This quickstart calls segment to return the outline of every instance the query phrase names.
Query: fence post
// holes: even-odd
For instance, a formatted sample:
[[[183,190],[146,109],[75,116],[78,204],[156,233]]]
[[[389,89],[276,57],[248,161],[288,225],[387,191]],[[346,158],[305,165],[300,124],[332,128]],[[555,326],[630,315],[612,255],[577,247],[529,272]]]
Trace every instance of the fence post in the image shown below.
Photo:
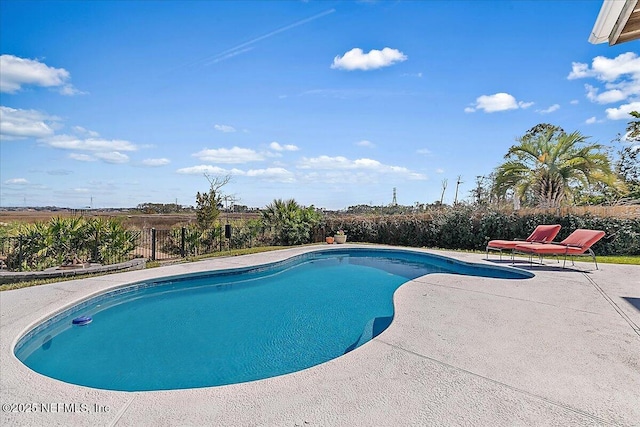
[[[181,229],[181,240],[180,253],[182,258],[186,257],[185,256],[185,247],[186,233],[186,229],[187,228],[183,227]]]
[[[151,245],[151,260],[154,261],[156,260],[156,230],[157,229],[153,228],[151,230],[151,240],[152,238]]]

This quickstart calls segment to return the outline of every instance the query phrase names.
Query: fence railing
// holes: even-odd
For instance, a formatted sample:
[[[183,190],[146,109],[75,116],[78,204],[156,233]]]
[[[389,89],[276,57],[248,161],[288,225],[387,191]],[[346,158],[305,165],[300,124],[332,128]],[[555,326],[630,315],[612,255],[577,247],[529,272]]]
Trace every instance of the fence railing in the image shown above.
[[[183,227],[174,229],[145,229],[138,232],[136,248],[132,255],[158,261],[202,255],[232,249],[238,249],[252,247],[256,239],[238,239],[233,236],[230,229],[226,235],[216,229],[202,231]]]
[[[126,261],[135,258],[143,258],[153,261],[161,261],[203,255],[226,250],[252,247],[259,242],[254,236],[249,235],[233,234],[231,228],[207,230],[199,230],[183,227],[171,229],[157,229],[153,228],[134,231],[135,248],[126,255],[106,257],[101,260],[101,264],[113,264]],[[0,268],[18,271],[59,267],[61,263],[60,253],[56,256],[36,253],[41,251],[34,251],[33,237],[18,236],[0,238]],[[91,255],[87,254],[82,261],[91,261]],[[76,253],[77,248],[69,248],[67,252]]]

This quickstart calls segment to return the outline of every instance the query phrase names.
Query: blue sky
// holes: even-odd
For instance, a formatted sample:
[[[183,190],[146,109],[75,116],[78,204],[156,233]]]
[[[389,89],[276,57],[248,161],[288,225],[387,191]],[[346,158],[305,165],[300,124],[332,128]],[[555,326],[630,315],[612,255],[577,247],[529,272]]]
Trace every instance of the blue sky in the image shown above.
[[[233,177],[224,190],[242,204],[260,208],[277,198],[295,198],[300,204],[339,210],[355,204],[390,204],[395,186],[398,204],[430,203],[440,199],[443,179],[449,180],[444,202],[453,202],[456,177],[463,176],[458,198],[467,198],[477,176],[490,174],[516,139],[537,123],[547,122],[591,136],[591,141],[609,145],[629,120],[628,111],[640,109],[640,41],[613,46],[588,43],[602,1],[427,1],[421,2],[243,1],[118,1],[64,2],[3,0],[0,4],[0,206],[131,207],[146,202],[195,205],[195,192],[209,189],[205,175]]]

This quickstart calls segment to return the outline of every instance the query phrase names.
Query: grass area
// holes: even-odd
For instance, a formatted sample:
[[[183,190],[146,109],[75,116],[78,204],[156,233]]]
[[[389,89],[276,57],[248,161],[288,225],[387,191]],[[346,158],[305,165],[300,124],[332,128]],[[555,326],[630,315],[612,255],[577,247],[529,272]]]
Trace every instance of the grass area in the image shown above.
[[[619,264],[640,265],[640,255],[636,255],[634,256],[630,255],[626,256],[620,256],[611,255],[607,256],[597,256],[597,262],[605,264]],[[585,261],[589,262],[592,260],[588,257],[581,257],[574,259],[577,261]]]
[[[290,246],[267,246],[263,247],[258,247],[242,249],[237,249],[226,251],[217,252],[210,254],[203,255],[195,257],[190,257],[186,258],[189,262],[194,261],[198,261],[206,259],[218,257],[233,256],[237,256],[258,253],[266,252],[288,248]],[[310,245],[304,245],[307,246],[312,246]]]
[[[596,257],[598,264],[617,264],[636,265],[640,265],[640,255],[611,255],[601,256],[596,254]],[[485,251],[469,250],[458,250],[434,248],[424,248],[427,249],[454,252],[485,254]],[[592,258],[589,256],[577,256],[573,258],[575,262],[592,262]],[[498,258],[499,256],[497,252],[490,252],[490,259]],[[530,256],[523,254],[516,254],[516,257],[528,259]],[[511,254],[505,251],[502,255],[510,258]],[[568,258],[568,263],[571,258]]]
[[[626,255],[616,256],[617,255],[598,256],[596,253],[596,259],[598,264],[617,264],[636,265],[640,265],[640,255]],[[593,261],[590,256],[577,256],[572,258],[576,262],[583,262],[592,263]],[[516,257],[528,259],[528,255],[516,255]],[[570,262],[571,258],[567,258],[567,262]],[[564,258],[560,257],[558,258],[561,260]]]
[[[268,246],[264,247],[259,247],[240,249],[235,249],[194,256],[179,259],[175,259],[163,261],[148,261],[146,264],[146,268],[153,268],[168,265],[199,261],[212,258],[225,257],[230,257],[266,252],[288,248],[287,246]]]
[[[88,274],[80,276],[67,276],[54,278],[40,279],[10,283],[0,284],[0,292],[2,291],[18,289],[46,284],[57,283],[66,281],[82,279],[86,278],[102,276],[113,273],[106,272],[104,273],[98,273]]]
[[[221,257],[237,256],[278,250],[288,248],[283,246],[268,246],[243,249],[239,249],[217,252],[210,254],[165,261],[147,261],[146,268],[155,268],[167,265],[198,261],[212,258]],[[10,290],[23,288],[40,285],[100,276],[114,273],[97,273],[80,276],[71,276],[55,278],[33,280],[21,282],[4,284],[0,285],[0,291]],[[623,255],[619,256],[611,255],[606,256],[597,256],[597,260],[598,264],[617,264],[640,265],[640,255]],[[592,262],[591,257],[574,257],[575,262]],[[460,252],[484,254],[484,251],[468,251],[460,250],[452,252]],[[449,249],[442,249],[428,248],[438,250],[453,251]]]

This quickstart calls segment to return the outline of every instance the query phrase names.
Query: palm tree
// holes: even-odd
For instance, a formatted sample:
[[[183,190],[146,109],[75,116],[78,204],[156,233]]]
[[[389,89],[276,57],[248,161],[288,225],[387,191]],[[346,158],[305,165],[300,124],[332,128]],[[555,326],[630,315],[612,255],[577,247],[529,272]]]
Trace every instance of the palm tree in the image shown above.
[[[312,205],[306,208],[300,205],[293,199],[285,200],[277,199],[270,203],[263,212],[263,222],[265,226],[270,228],[274,231],[275,243],[281,245],[296,245],[310,242],[312,228],[320,222],[321,216]]]
[[[523,202],[544,207],[558,207],[568,199],[577,185],[588,187],[599,182],[608,186],[616,186],[616,177],[612,172],[609,158],[602,150],[602,145],[587,142],[587,137],[576,131],[568,134],[559,127],[547,124],[541,124],[529,130],[524,136],[517,139],[518,144],[511,147],[505,157],[507,161],[496,169],[495,191],[503,198],[510,189]]]
[[[615,164],[615,169],[622,180],[626,183],[628,192],[625,196],[626,200],[640,200],[640,148],[637,143],[640,143],[640,112],[634,111],[629,113],[634,118],[628,124],[625,137],[619,135],[617,141],[624,141],[630,143],[618,152],[618,158]]]

